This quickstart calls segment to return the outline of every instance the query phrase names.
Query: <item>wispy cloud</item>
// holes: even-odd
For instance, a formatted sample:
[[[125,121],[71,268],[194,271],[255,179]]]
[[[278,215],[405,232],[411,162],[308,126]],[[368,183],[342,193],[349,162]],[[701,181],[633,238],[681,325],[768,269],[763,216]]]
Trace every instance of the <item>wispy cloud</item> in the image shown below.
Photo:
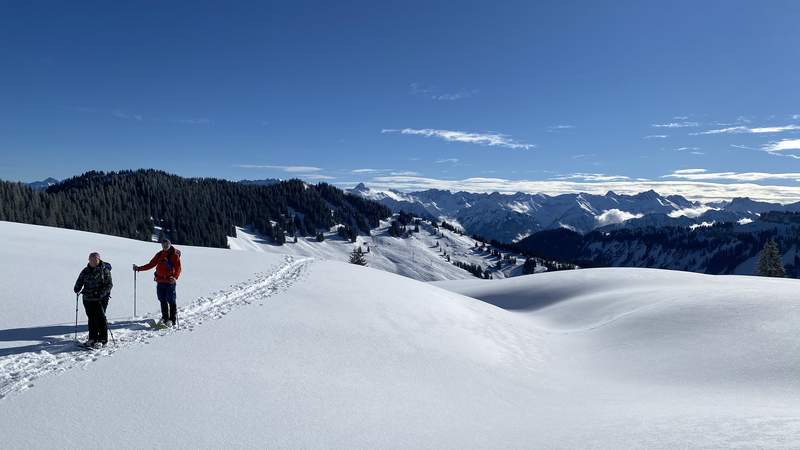
[[[679,151],[693,151],[700,150],[700,148],[698,147],[679,147],[674,150]]]
[[[301,175],[304,179],[313,180],[331,180],[336,179],[336,177],[327,175],[317,174],[303,174],[305,175]]]
[[[409,89],[411,94],[416,95],[427,95],[433,92],[432,87],[427,87],[420,83],[414,82],[409,85]]]
[[[690,135],[702,135],[725,134],[752,134],[775,133],[790,131],[800,130],[800,125],[790,124],[790,125],[766,127],[756,127],[738,126],[707,130],[702,132],[690,133]]]
[[[350,172],[356,174],[364,174],[383,173],[387,173],[392,171],[395,169],[381,169],[365,168],[361,168],[359,169],[354,169]]]
[[[800,139],[785,139],[778,141],[772,142],[764,146],[763,150],[773,155],[789,157],[796,159],[800,159],[799,151],[800,153]]]
[[[436,137],[451,142],[458,142],[476,144],[487,146],[508,148],[513,149],[531,149],[536,145],[519,142],[506,135],[491,132],[483,133],[433,129],[416,129],[406,128],[404,129],[384,129],[380,132],[387,134],[417,135],[427,137]]]
[[[421,175],[420,173],[412,171],[399,171],[395,172],[391,172],[390,175],[395,176],[417,176]]]
[[[427,86],[421,83],[415,83],[410,84],[409,89],[411,94],[415,95],[428,97],[433,100],[448,101],[454,101],[469,98],[477,94],[479,91],[475,89],[469,90],[461,90],[454,92],[444,92],[437,88],[432,86]]]
[[[134,113],[124,109],[111,109],[81,106],[68,106],[64,109],[84,113],[95,113],[105,115],[109,115],[117,119],[137,121],[140,122],[145,121],[145,116],[138,113]],[[189,125],[208,125],[213,122],[207,118],[199,118],[185,117],[173,118],[148,116],[147,121],[151,123],[155,122],[162,123],[173,123]],[[263,126],[266,122],[262,122]]]
[[[178,118],[173,120],[174,122],[182,124],[193,125],[207,125],[211,123],[211,120],[207,118]]]
[[[787,180],[800,182],[800,173],[779,173],[757,172],[709,172],[704,169],[684,169],[682,170],[677,170],[670,174],[662,176],[662,178],[672,178],[688,180],[701,181],[709,180],[724,181],[751,182],[770,180]]]
[[[678,128],[695,127],[699,126],[699,122],[688,122],[684,121],[682,122],[673,122],[661,124],[651,124],[652,127],[659,128]]]
[[[554,180],[569,180],[596,181],[619,181],[630,180],[630,178],[626,176],[610,175],[599,173],[573,173],[575,174],[564,175],[551,178]]]
[[[125,120],[130,120],[141,121],[143,120],[143,116],[139,114],[133,114],[125,112],[121,110],[113,110],[111,113],[114,117]]]
[[[800,149],[800,139],[787,139],[768,144],[766,147],[769,151],[776,151],[795,150]]]
[[[675,116],[671,119],[675,120],[679,120],[681,121],[689,119],[689,117],[687,116]]]
[[[548,132],[558,132],[566,130],[574,129],[576,127],[573,125],[566,124],[563,124],[559,125],[549,126],[547,129]]]
[[[109,115],[117,119],[127,120],[142,121],[144,120],[144,116],[140,114],[134,113],[120,109],[109,109],[81,106],[67,106],[63,108],[70,111],[85,113],[96,113],[105,115]]]
[[[290,173],[309,173],[322,171],[323,169],[318,167],[310,166],[298,166],[276,165],[266,165],[244,164],[234,165],[234,167],[249,169],[261,169],[276,170],[285,172]]]
[[[643,139],[664,139],[670,137],[667,135],[646,135],[648,136],[644,136]]]
[[[589,158],[595,157],[598,155],[594,154],[575,154],[577,155],[572,155],[570,158],[575,160]]]
[[[475,95],[480,91],[476,90],[471,90],[469,91],[459,91],[455,93],[450,93],[434,94],[431,98],[435,100],[440,100],[449,101],[458,100],[462,99],[469,98]]]
[[[460,160],[457,158],[447,158],[443,159],[440,159],[435,161],[436,164],[443,164],[448,163],[455,164],[459,162]]]

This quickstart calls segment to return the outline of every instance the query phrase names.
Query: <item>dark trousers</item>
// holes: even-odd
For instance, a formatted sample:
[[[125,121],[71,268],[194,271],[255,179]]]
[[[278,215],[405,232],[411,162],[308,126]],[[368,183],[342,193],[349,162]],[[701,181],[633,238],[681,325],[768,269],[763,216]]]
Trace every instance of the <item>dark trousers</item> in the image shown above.
[[[107,343],[108,338],[106,333],[108,332],[105,311],[108,304],[108,298],[102,299],[88,299],[84,298],[83,303],[88,320],[89,338],[87,339]]]
[[[157,297],[161,304],[162,320],[169,320],[176,324],[177,309],[176,302],[176,284],[162,283],[157,283]]]

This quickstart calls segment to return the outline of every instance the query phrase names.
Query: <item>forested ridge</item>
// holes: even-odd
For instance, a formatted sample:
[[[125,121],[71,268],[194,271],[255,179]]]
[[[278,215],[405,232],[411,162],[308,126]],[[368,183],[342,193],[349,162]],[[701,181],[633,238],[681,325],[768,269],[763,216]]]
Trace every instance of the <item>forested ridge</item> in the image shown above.
[[[800,278],[800,213],[786,212],[765,212],[753,224],[722,223],[699,227],[646,227],[605,231],[595,231],[584,235],[565,229],[549,230],[533,234],[511,245],[515,251],[525,252],[549,258],[576,263],[584,267],[607,267],[611,266],[656,268],[691,271],[712,274],[733,274],[743,264],[760,253],[768,241],[773,241],[783,258],[783,263],[787,276]]]
[[[342,224],[365,235],[383,219],[391,215],[391,211],[381,204],[346,193],[326,183],[312,185],[299,180],[280,181],[269,185],[253,185],[212,178],[186,178],[151,169],[113,172],[92,171],[65,180],[40,192],[20,183],[0,181],[0,220],[75,229],[150,241],[158,228],[177,244],[217,247],[227,247],[227,236],[235,235],[235,226],[247,226],[281,244],[289,236],[312,236],[337,224]]]

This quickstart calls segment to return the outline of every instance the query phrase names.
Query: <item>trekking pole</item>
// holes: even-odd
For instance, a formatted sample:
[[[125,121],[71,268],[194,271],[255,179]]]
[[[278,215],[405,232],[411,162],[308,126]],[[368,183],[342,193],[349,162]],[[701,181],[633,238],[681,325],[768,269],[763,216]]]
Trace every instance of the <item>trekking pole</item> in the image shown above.
[[[77,343],[77,336],[78,316],[78,298],[80,294],[81,293],[76,293],[76,299],[75,318],[74,338],[74,339]]]
[[[137,294],[137,271],[134,270],[134,318],[138,317],[137,316],[137,298],[136,300]]]
[[[112,331],[111,331],[107,317],[105,313],[105,309],[104,307],[103,309],[101,304],[101,308],[103,312],[104,318],[106,322],[106,325],[107,331],[110,335],[113,343],[115,347],[116,345],[116,341]]]

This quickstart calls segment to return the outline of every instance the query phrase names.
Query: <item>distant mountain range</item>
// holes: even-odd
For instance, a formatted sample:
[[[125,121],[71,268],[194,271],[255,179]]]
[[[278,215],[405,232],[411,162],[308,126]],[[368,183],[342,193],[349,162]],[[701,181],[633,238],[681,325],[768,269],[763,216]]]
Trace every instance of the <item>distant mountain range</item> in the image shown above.
[[[30,187],[35,190],[45,190],[49,187],[58,183],[60,181],[51,177],[49,177],[43,180],[27,183],[26,184]]]
[[[652,190],[633,195],[618,194],[610,191],[604,195],[581,193],[556,195],[517,193],[513,194],[453,192],[433,189],[408,193],[391,190],[370,189],[362,183],[347,191],[381,203],[396,211],[403,210],[424,217],[455,221],[469,233],[504,242],[514,242],[540,231],[564,228],[583,234],[599,229],[608,230],[670,226],[692,227],[724,222],[749,223],[767,211],[800,212],[800,202],[786,205],[755,201],[748,198],[736,198],[731,201],[705,205],[678,195],[663,196]]]

